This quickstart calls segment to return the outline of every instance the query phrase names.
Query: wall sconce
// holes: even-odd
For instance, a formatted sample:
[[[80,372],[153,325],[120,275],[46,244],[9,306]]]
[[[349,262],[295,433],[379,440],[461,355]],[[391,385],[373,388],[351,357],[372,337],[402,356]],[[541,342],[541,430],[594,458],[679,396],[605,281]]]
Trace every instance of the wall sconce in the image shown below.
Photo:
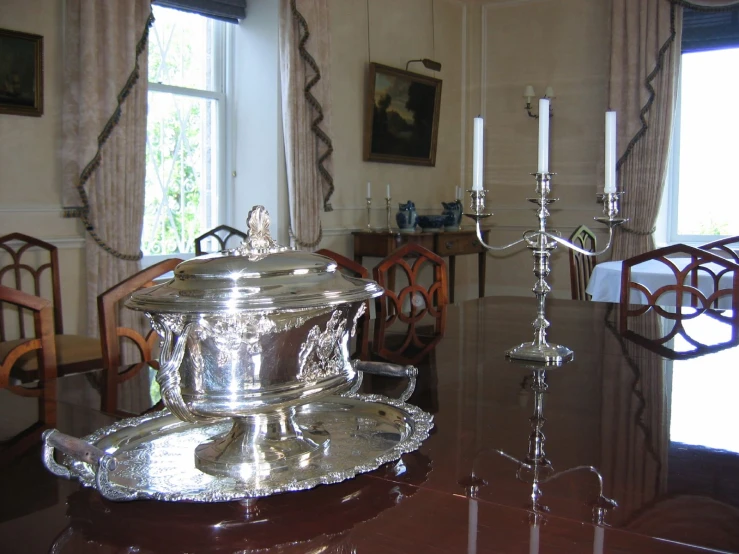
[[[526,85],[523,96],[526,98],[526,104],[525,108],[529,116],[533,118],[538,119],[539,115],[532,113],[531,98],[536,96],[534,89],[532,85]],[[554,93],[553,87],[547,85],[543,98],[546,99],[551,99],[555,98]],[[550,110],[549,117],[553,117],[553,110],[551,102],[550,104]]]
[[[442,66],[441,63],[427,58],[420,59],[412,60],[408,61],[406,65],[406,72],[408,69],[409,64],[414,63],[420,62],[428,69],[435,71],[440,71]]]

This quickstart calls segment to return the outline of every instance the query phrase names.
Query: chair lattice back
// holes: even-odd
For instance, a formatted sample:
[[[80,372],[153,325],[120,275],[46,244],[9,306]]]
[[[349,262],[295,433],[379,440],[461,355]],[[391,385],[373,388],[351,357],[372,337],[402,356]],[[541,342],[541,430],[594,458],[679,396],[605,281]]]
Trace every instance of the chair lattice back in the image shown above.
[[[569,250],[570,274],[572,299],[577,300],[589,300],[589,295],[586,294],[586,289],[596,263],[595,256],[587,256],[570,249]],[[570,242],[588,252],[597,252],[597,241],[594,233],[586,225],[582,225],[574,231],[570,237]]]
[[[728,237],[707,243],[700,246],[702,250],[712,251],[718,255],[734,261],[735,263],[739,263],[739,236],[734,236],[732,237]]]
[[[699,312],[716,309],[722,300],[731,307],[731,321],[739,320],[739,265],[705,250],[682,244],[676,244],[641,254],[625,260],[622,267],[620,330],[626,333],[628,317],[642,314],[653,309],[663,317],[672,321],[684,317],[682,313],[684,307],[692,308]],[[667,267],[674,276],[674,280],[652,291],[644,284],[634,281],[632,277],[633,268],[647,261],[656,261]],[[630,304],[632,291],[637,291],[641,297],[642,305],[634,307]],[[670,304],[675,304],[675,310],[665,309],[660,306],[661,301],[665,295],[670,295]],[[684,267],[679,267],[675,259],[676,255],[688,260]],[[703,291],[698,285],[702,276]]]
[[[57,247],[49,243],[21,233],[11,233],[0,238],[0,265],[0,284],[36,296],[50,299],[52,303],[54,329],[56,334],[63,334],[61,290],[59,276],[59,267]],[[0,306],[0,341],[30,337],[27,327],[29,323],[29,309],[22,305]]]
[[[416,359],[432,350],[444,334],[446,321],[446,313],[449,300],[446,264],[442,258],[429,250],[415,243],[408,243],[398,249],[379,263],[373,270],[374,279],[385,289],[385,293],[376,300],[376,318],[373,351],[382,357],[401,364],[408,359]],[[405,333],[401,335],[394,333],[394,337],[404,337],[396,343],[388,340],[394,326],[404,328]],[[407,280],[406,285],[396,289],[396,274],[398,270],[402,272]],[[424,286],[422,273],[428,268],[431,274],[430,284]],[[423,324],[430,319],[434,322],[433,331],[425,330]]]
[[[236,246],[247,237],[246,233],[242,231],[227,225],[220,225],[195,238],[194,240],[195,252],[196,255],[201,255],[205,253],[227,250],[229,245]],[[205,251],[204,246],[210,242],[214,242],[218,244],[218,248],[215,249],[209,248]],[[233,239],[239,239],[238,241]]]

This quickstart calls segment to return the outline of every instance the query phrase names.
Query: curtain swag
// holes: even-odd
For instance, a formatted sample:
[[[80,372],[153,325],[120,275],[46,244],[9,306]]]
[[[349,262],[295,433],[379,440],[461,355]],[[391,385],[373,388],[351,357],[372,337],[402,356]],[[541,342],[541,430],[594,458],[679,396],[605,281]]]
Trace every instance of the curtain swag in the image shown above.
[[[317,140],[324,145],[323,152],[319,153],[316,161],[319,172],[325,184],[324,197],[324,211],[332,211],[333,209],[329,201],[335,190],[332,176],[325,166],[326,161],[333,153],[332,141],[320,126],[324,120],[324,114],[322,106],[311,91],[321,79],[321,71],[313,56],[308,52],[305,46],[310,37],[310,31],[307,22],[296,6],[296,0],[290,0],[290,8],[295,21],[301,31],[298,47],[299,54],[304,63],[310,67],[314,73],[313,77],[307,82],[304,88],[304,96],[306,101],[316,113],[311,123],[311,130]]]

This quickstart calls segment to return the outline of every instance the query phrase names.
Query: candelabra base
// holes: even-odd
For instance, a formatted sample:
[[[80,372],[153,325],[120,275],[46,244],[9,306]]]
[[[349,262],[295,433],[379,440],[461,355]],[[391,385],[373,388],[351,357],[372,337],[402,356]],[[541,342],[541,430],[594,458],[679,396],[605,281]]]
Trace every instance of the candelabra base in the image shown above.
[[[566,346],[546,343],[544,344],[539,344],[531,342],[521,344],[507,351],[506,356],[511,359],[531,361],[548,364],[562,364],[571,361],[574,357],[574,352]]]

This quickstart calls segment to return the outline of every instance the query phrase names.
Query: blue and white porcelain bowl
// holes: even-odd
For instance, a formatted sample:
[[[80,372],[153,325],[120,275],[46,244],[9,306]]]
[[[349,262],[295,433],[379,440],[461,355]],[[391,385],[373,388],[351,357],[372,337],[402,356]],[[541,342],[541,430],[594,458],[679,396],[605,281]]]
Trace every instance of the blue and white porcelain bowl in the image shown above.
[[[446,215],[418,215],[417,222],[424,232],[441,232],[443,229],[445,223]]]

